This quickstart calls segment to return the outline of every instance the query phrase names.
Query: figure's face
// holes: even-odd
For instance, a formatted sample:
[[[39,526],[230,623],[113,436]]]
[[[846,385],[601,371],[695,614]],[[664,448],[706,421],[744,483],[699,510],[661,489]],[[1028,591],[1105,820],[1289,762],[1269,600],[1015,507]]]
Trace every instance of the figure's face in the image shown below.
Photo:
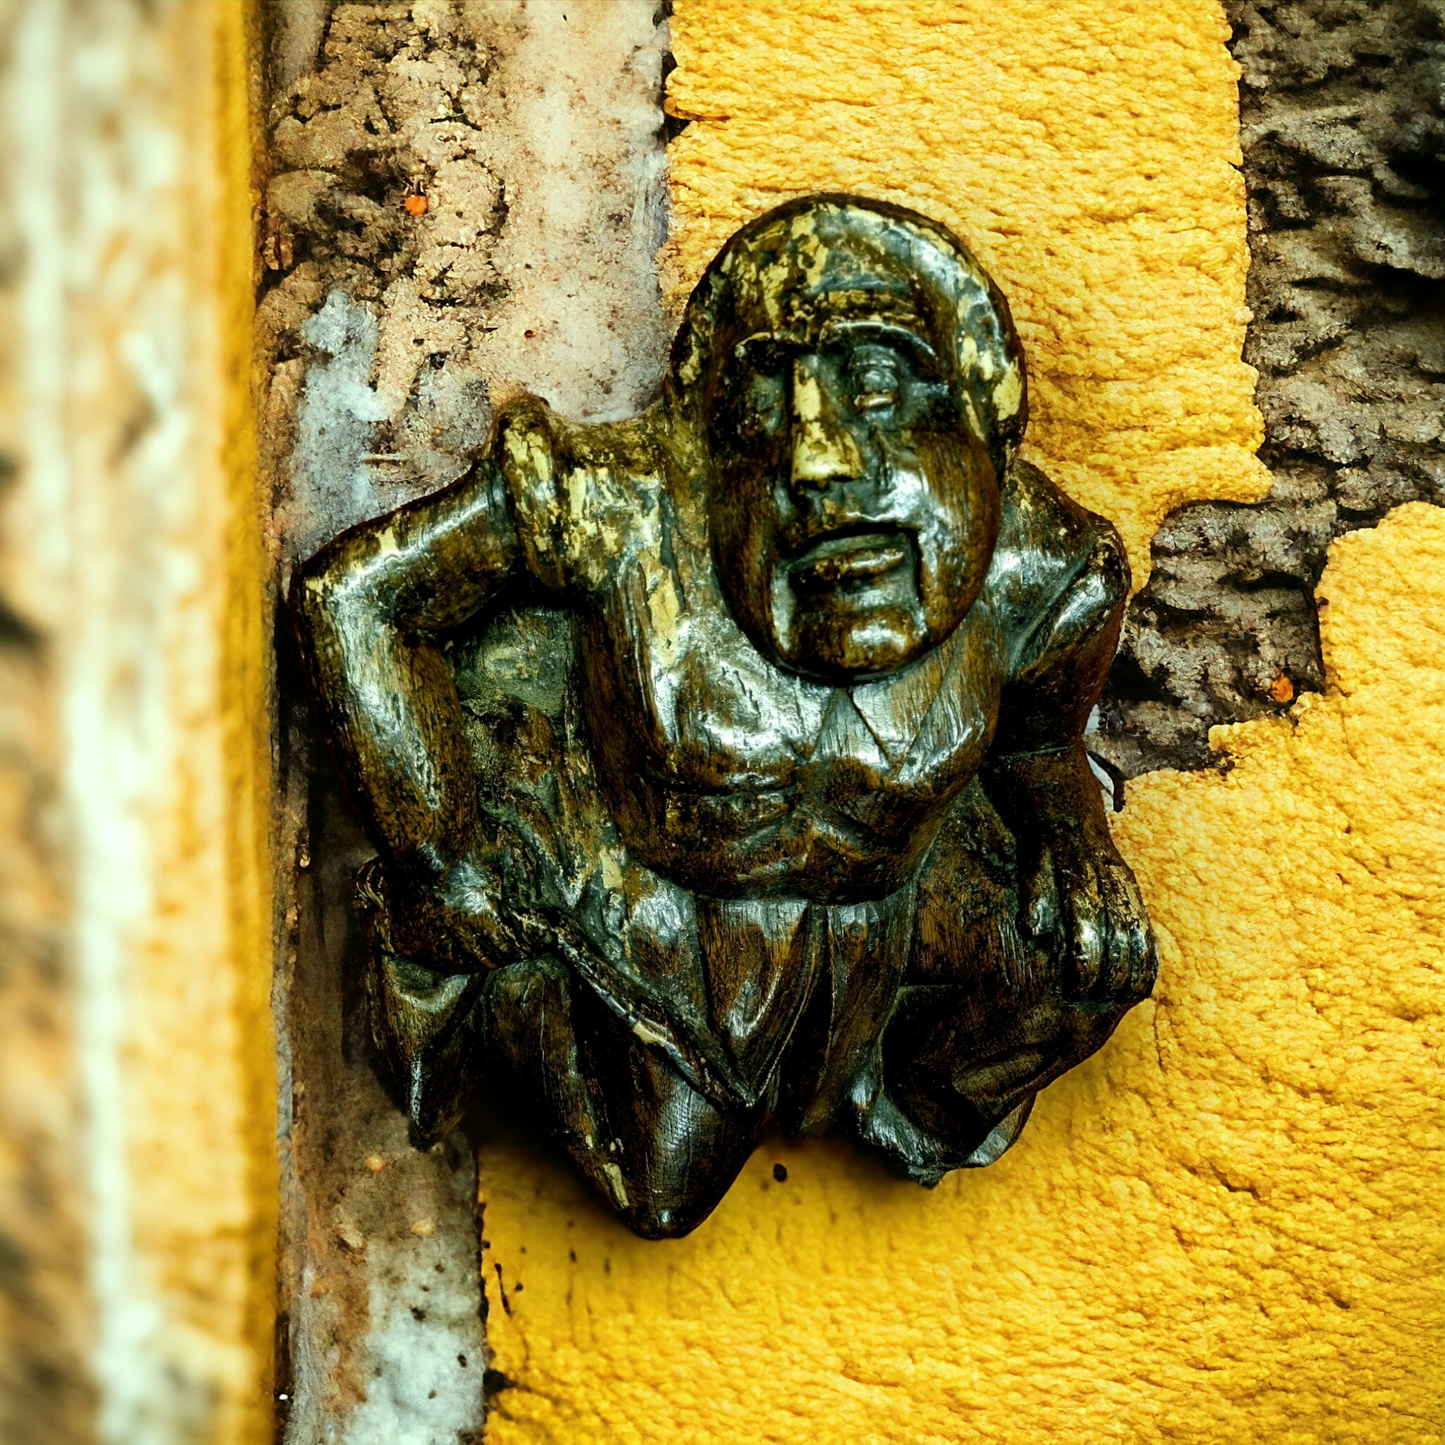
[[[912,661],[949,636],[980,591],[999,525],[997,481],[987,453],[963,422],[946,366],[919,326],[835,307],[824,318],[753,333],[723,358],[709,407],[708,434],[715,468],[710,513],[715,560],[728,604],[753,643],[787,667],[820,680],[845,683],[885,674]]]

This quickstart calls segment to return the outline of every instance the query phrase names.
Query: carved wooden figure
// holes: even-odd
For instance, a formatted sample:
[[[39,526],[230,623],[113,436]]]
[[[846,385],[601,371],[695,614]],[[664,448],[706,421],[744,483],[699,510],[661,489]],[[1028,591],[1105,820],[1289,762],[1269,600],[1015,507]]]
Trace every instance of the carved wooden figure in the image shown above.
[[[1016,456],[1028,412],[1025,364],[1005,300],[959,240],[923,215],[861,198],[822,195],[785,204],[733,236],[691,295],[662,399],[635,421],[578,425],[528,397],[502,410],[488,454],[456,485],[342,535],[297,573],[291,600],[326,737],[380,856],[362,872],[374,1029],[423,1137],[449,1129],[484,1076],[508,1081],[630,1227],[649,1238],[686,1234],[716,1207],[771,1119],[790,1131],[841,1125],[924,1183],[997,1159],[1018,1137],[1037,1091],[1097,1048],[1154,982],[1155,948],[1135,880],[1115,849],[1080,738],[1114,652],[1129,575],[1117,534]]]

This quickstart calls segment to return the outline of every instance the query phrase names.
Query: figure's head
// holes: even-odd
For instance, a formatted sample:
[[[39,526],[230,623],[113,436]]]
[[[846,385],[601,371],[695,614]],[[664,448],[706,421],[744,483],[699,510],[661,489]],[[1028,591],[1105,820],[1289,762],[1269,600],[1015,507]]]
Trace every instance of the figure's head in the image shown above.
[[[962,243],[939,223],[899,207],[852,197],[819,195],[785,204],[735,234],[695,288],[674,350],[668,409],[688,416],[710,458],[709,520],[716,565],[730,608],[758,649],[798,673],[844,683],[890,672],[946,639],[981,590],[998,531],[998,483],[1023,433],[1026,416],[1025,365],[1005,301]]]

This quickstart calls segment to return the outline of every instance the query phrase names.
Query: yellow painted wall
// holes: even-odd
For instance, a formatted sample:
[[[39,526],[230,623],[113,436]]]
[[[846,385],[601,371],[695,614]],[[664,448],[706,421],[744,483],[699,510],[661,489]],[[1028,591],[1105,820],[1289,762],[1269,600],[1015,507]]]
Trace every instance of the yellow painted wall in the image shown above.
[[[76,1315],[74,1363],[36,1387],[76,1401],[74,1433],[25,1419],[22,1438],[247,1445],[271,1440],[277,1207],[275,1044],[271,1022],[271,771],[269,571],[261,540],[252,416],[254,8],[240,0],[189,0],[153,5],[51,1],[0,7],[0,102],[6,117],[0,157],[9,268],[0,443],[17,470],[0,503],[0,593],[40,639],[53,784],[2,727],[7,770],[30,768],[29,818],[0,820],[44,838],[62,899],[47,930],[52,988],[68,1005],[54,1020],[21,1009],[0,1018],[0,1038],[24,1055],[41,1044],[66,1060],[48,1127],[66,1126],[70,1156],[63,1194],[49,1201],[36,1174],[23,1180],[29,1210],[54,1213],[74,1261],[64,1312]],[[55,1311],[24,1282],[12,1298],[41,1334]],[[23,1255],[9,1263],[16,1280],[35,1266]],[[0,832],[0,855],[19,852]]]
[[[1301,699],[1287,716],[1222,730],[1235,764],[1228,774],[1155,775],[1132,785],[1117,835],[1139,874],[1162,940],[1160,984],[1101,1054],[1044,1093],[1022,1142],[998,1164],[921,1192],[841,1143],[770,1141],[711,1220],[685,1241],[644,1243],[601,1212],[556,1158],[507,1135],[483,1150],[486,1262],[494,1367],[510,1378],[487,1431],[490,1444],[666,1442],[671,1445],[1176,1442],[1407,1445],[1445,1440],[1445,1213],[1440,1202],[1445,1113],[1438,1052],[1445,840],[1445,514],[1417,504],[1338,544],[1321,587],[1329,693]],[[1249,370],[1240,363],[1246,254],[1228,32],[1213,0],[982,0],[964,4],[679,0],[672,106],[699,119],[673,146],[673,283],[683,289],[728,231],[787,192],[831,187],[896,198],[945,218],[973,244],[1013,301],[1035,377],[1034,455],[1075,495],[1120,523],[1138,574],[1162,512],[1190,496],[1254,497],[1264,488]]]

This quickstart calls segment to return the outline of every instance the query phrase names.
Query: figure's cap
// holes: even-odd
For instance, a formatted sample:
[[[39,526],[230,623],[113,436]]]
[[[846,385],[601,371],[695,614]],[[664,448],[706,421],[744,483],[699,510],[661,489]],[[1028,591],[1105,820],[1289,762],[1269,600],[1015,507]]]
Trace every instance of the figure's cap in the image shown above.
[[[827,194],[790,200],[742,228],[719,251],[691,295],[674,347],[668,389],[672,407],[687,406],[689,393],[706,399],[718,375],[717,360],[761,331],[782,337],[810,335],[839,320],[869,318],[928,339],[959,388],[966,420],[990,453],[1001,479],[1022,437],[1027,420],[1027,382],[1023,353],[1004,297],[961,240],[943,225],[909,209],[861,197]]]

